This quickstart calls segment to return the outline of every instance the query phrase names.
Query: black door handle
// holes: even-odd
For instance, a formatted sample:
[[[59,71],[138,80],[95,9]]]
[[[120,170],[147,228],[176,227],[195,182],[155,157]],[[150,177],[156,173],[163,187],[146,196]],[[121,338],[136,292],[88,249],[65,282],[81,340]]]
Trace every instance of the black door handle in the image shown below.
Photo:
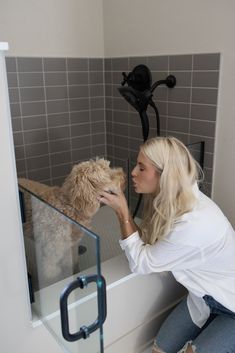
[[[106,284],[105,280],[103,276],[99,276],[94,274],[95,275],[83,276],[79,276],[76,280],[72,282],[66,287],[64,289],[61,294],[60,299],[60,309],[61,323],[62,333],[65,340],[72,342],[81,339],[81,338],[86,339],[90,334],[96,330],[101,327],[105,320],[107,315],[106,292]],[[82,326],[78,332],[71,334],[69,328],[68,305],[68,298],[71,292],[77,288],[81,288],[82,289],[92,282],[96,282],[98,295],[97,297],[98,303],[98,316],[96,320],[92,324],[88,326]]]

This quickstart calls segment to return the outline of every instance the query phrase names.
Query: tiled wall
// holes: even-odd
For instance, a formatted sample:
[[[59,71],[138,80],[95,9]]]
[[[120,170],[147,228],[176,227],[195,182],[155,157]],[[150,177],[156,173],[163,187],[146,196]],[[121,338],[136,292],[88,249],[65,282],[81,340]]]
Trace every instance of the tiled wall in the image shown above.
[[[160,113],[161,135],[169,135],[177,137],[186,144],[205,140],[205,162],[204,166],[205,180],[203,187],[204,191],[210,195],[211,191],[215,135],[218,87],[220,62],[220,54],[209,54],[184,55],[139,57],[111,58],[105,59],[105,83],[107,138],[107,156],[117,165],[122,165],[126,168],[129,163],[129,169],[133,168],[142,139],[142,133],[139,115],[119,94],[118,89],[122,80],[122,71],[129,72],[137,65],[144,64],[151,70],[153,83],[158,80],[164,79],[170,74],[176,75],[177,85],[172,89],[162,86],[157,87],[154,93],[154,100]],[[150,123],[150,137],[156,136],[156,124],[154,111],[150,108],[148,112]],[[130,194],[130,202],[133,208],[136,203],[136,196],[131,189]],[[189,148],[197,159],[199,154],[198,150],[199,144]]]
[[[104,80],[103,59],[95,58],[44,58],[8,57],[6,60],[12,120],[16,157],[18,175],[52,184],[59,184],[69,172],[73,164],[92,157],[105,155],[106,142],[104,104]]]
[[[159,110],[161,123],[161,134],[176,136],[187,144],[205,140],[205,176],[204,191],[210,196],[213,166],[220,59],[220,53],[210,54],[109,58],[104,59],[92,58],[40,58],[10,57],[6,59],[11,109],[18,175],[53,184],[59,184],[68,173],[74,163],[97,156],[106,156],[115,165],[122,165],[127,172],[133,168],[142,139],[142,133],[139,115],[120,95],[117,89],[122,80],[122,71],[129,72],[137,65],[144,64],[151,70],[153,83],[171,74],[175,75],[177,83],[173,90],[161,85],[154,91],[154,100]],[[156,135],[156,121],[154,111],[149,108],[148,113],[150,124],[150,137]],[[133,208],[136,203],[136,195],[130,189],[130,203]],[[190,148],[194,155],[198,157],[198,144]]]

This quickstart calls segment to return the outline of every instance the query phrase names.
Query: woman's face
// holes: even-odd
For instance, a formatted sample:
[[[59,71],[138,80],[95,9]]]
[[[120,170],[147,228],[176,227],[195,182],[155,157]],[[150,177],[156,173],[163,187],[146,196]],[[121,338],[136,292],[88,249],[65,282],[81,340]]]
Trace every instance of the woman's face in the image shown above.
[[[137,164],[133,170],[131,174],[132,176],[133,185],[136,193],[150,194],[154,194],[154,195],[158,194],[159,190],[160,174],[152,164],[150,160],[140,151],[137,160]]]

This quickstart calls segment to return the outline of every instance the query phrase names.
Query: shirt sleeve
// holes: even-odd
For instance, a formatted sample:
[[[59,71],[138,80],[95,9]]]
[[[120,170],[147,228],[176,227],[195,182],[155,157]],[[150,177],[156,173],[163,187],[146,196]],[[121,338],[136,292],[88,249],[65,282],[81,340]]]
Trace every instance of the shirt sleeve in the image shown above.
[[[141,239],[138,232],[134,232],[130,237],[120,241],[120,247],[124,250],[128,260],[131,271],[140,274],[146,274],[154,272],[175,271],[189,269],[197,266],[201,264],[203,260],[200,248],[174,242],[167,240],[158,240],[154,245],[145,244]]]

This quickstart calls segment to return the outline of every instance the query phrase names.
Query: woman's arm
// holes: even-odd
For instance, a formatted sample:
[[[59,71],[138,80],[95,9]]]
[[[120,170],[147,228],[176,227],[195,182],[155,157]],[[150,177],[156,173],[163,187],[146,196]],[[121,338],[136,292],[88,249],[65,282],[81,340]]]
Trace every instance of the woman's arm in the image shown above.
[[[114,209],[118,218],[120,225],[122,235],[122,239],[126,239],[127,238],[135,232],[137,231],[141,232],[139,228],[134,221],[130,213],[124,193],[120,190],[118,192],[112,193],[109,192],[104,190],[101,194],[100,197],[100,202],[101,202],[109,206]]]

